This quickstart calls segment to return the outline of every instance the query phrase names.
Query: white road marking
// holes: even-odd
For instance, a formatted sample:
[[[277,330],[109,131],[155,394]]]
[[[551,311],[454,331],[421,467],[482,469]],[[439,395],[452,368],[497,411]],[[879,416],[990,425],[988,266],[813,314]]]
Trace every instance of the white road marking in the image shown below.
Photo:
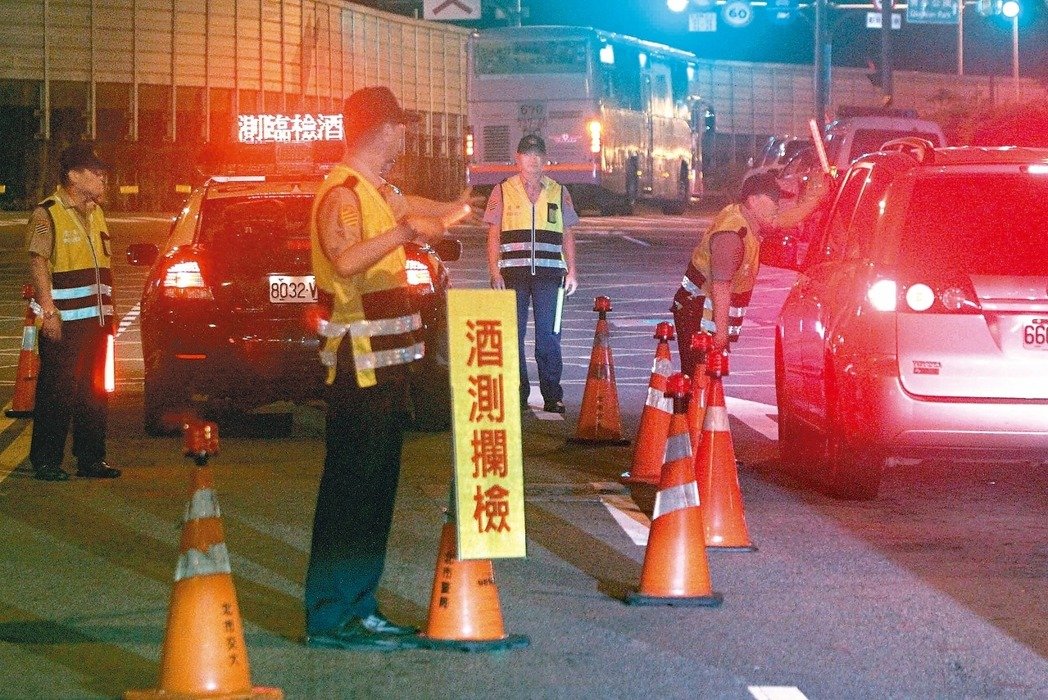
[[[121,320],[117,330],[116,337],[119,338],[122,333],[133,324],[140,314],[140,304],[136,303],[130,310]]]
[[[615,520],[635,545],[643,546],[647,544],[650,527],[650,520],[638,507],[629,495],[622,495],[606,494],[600,496],[600,500]]]
[[[725,402],[729,413],[751,428],[765,436],[770,440],[778,441],[778,423],[769,416],[777,414],[777,407],[759,402],[725,396]]]
[[[749,686],[748,689],[751,695],[757,700],[807,700],[807,697],[798,688],[790,686]]]
[[[638,239],[632,237],[627,235],[622,236],[623,239],[644,247],[651,247],[651,244],[645,241]]]

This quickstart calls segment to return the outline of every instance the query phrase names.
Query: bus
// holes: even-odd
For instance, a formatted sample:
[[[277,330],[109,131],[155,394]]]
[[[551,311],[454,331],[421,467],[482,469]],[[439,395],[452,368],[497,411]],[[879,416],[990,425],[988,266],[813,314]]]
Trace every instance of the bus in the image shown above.
[[[467,129],[465,143],[468,183],[481,193],[515,173],[515,146],[523,134],[540,134],[547,144],[547,174],[568,187],[578,208],[597,209],[603,214],[629,214],[637,200],[653,201],[669,213],[682,213],[690,200],[702,194],[701,145],[706,104],[689,94],[697,60],[693,53],[614,33],[583,27],[531,26],[474,31],[467,44]]]

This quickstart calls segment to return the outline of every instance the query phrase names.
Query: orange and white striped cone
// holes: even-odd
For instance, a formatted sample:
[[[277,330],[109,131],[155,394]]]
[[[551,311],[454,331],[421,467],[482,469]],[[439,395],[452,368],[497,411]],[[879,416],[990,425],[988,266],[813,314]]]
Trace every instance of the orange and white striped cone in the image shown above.
[[[700,448],[695,460],[695,472],[704,506],[705,539],[707,547],[727,551],[757,551],[750,538],[746,525],[737,467],[724,395],[722,377],[728,375],[728,357],[725,352],[708,354],[706,369],[710,379],[707,405]]]
[[[665,457],[643,564],[639,590],[627,594],[625,602],[631,605],[716,606],[722,602],[722,596],[712,590],[703,532],[703,518],[698,486],[695,480],[687,413],[691,389],[690,378],[678,373],[669,378],[666,394],[673,402],[673,413],[666,446]]]
[[[695,376],[691,377],[692,383],[692,395],[688,408],[689,429],[691,437],[693,454],[698,454],[702,434],[707,402],[709,378],[705,368],[706,358],[713,345],[713,337],[707,333],[699,331],[692,334],[690,346],[696,355]]]
[[[456,554],[456,538],[455,523],[450,520],[443,526],[436,564],[427,625],[418,637],[419,648],[463,651],[468,652],[497,651],[527,647],[531,642],[527,636],[506,634],[504,627],[492,563],[489,559],[477,560],[458,560]]]
[[[40,367],[40,360],[37,350],[38,329],[36,325],[36,317],[32,303],[27,303],[21,347],[15,378],[15,386],[10,408],[4,412],[8,418],[31,418],[34,412],[36,388]],[[22,298],[31,302],[34,292],[33,285],[23,285]]]
[[[607,315],[612,309],[610,297],[598,296],[594,302],[594,311],[599,313],[587,378],[575,436],[569,439],[570,443],[589,445],[628,445],[630,440],[623,438],[621,420],[609,334]]]
[[[187,456],[193,457],[197,465],[191,478],[190,499],[186,507],[178,561],[161,658],[160,678],[157,689],[125,691],[124,700],[154,699],[284,698],[279,688],[252,687],[247,651],[214,484],[213,471],[207,464],[207,458],[217,450],[217,425],[197,422],[190,425],[186,430]]]
[[[672,412],[672,400],[666,397],[666,382],[672,371],[669,341],[675,340],[673,324],[661,321],[656,327],[654,337],[658,342],[647,394],[639,425],[631,469],[622,475],[622,481],[629,483],[644,483],[657,485],[660,480],[666,441]]]

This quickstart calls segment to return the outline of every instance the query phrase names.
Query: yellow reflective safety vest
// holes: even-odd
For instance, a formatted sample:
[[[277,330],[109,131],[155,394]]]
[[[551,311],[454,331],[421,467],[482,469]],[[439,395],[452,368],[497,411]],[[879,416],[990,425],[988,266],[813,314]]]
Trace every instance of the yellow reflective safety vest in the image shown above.
[[[563,251],[563,194],[561,185],[546,176],[541,179],[542,187],[537,203],[532,203],[524,187],[523,180],[518,174],[507,179],[500,184],[503,205],[501,222],[499,268],[503,270],[510,269],[527,269],[532,275],[561,276],[565,274],[567,267]]]
[[[88,215],[86,229],[82,219],[63,204],[59,187],[53,195],[39,204],[47,213],[51,221],[54,235],[50,264],[53,300],[63,322],[93,319],[101,326],[114,315],[110,239],[102,210],[97,204]]]
[[[339,358],[348,359],[347,354],[338,352],[346,335],[352,346],[352,359],[358,387],[370,387],[388,380],[406,365],[423,357],[424,345],[421,339],[422,324],[407,277],[407,259],[403,247],[398,247],[362,273],[348,277],[338,274],[320,246],[317,213],[324,196],[334,188],[346,186],[357,195],[361,208],[362,241],[373,238],[396,226],[397,221],[389,205],[378,190],[361,175],[342,163],[331,170],[317,192],[310,219],[313,268],[322,302],[328,307],[329,317],[321,321],[319,331],[322,338],[321,361],[328,368],[326,384],[334,383]]]
[[[737,233],[743,241],[743,257],[739,268],[732,277],[730,290],[728,338],[730,342],[738,341],[744,316],[751,299],[759,270],[760,240],[750,229],[749,225],[742,213],[740,205],[734,204],[722,209],[715,218],[694,250],[678,291],[674,297],[675,305],[682,304],[684,300],[699,300],[703,307],[701,326],[703,331],[711,334],[716,330],[713,315],[713,305],[710,291],[712,282],[710,241],[715,233],[729,231]]]

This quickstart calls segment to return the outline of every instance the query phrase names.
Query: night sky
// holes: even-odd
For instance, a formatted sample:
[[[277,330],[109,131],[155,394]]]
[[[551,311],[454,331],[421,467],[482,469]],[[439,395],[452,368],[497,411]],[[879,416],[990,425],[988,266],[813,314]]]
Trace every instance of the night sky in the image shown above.
[[[665,0],[524,0],[530,11],[526,24],[562,24],[592,26],[657,41],[691,51],[702,57],[764,62],[812,63],[813,19],[812,10],[805,9],[787,26],[774,25],[763,8],[757,8],[753,22],[743,29],[729,28],[718,16],[718,30],[713,33],[692,33],[687,30],[688,12],[676,14],[667,9]],[[904,20],[903,29],[892,32],[894,47],[893,63],[896,68],[949,73],[956,73],[957,51],[957,25],[909,25]],[[982,17],[970,6],[965,9],[965,72],[969,74],[1011,76],[1011,21],[1000,17]],[[865,29],[865,10],[838,11],[833,40],[833,66],[867,66],[867,60],[880,61],[880,31]],[[1048,78],[1048,0],[1023,0],[1019,32],[1020,75]]]

